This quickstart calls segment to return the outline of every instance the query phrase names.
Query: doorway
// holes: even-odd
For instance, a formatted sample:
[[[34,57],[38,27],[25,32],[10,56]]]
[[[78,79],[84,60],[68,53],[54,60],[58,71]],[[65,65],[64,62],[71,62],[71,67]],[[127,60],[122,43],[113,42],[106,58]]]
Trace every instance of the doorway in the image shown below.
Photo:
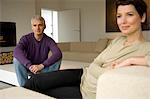
[[[41,16],[45,19],[46,29],[45,28],[44,33],[55,40],[55,42],[58,42],[58,12],[56,11],[45,9],[41,9]]]
[[[45,9],[41,9],[41,15],[45,20],[46,25],[46,29],[44,31],[47,35],[55,40],[55,42],[80,42],[81,40],[81,36],[80,19],[80,10],[78,9],[65,10],[61,11],[56,11]]]

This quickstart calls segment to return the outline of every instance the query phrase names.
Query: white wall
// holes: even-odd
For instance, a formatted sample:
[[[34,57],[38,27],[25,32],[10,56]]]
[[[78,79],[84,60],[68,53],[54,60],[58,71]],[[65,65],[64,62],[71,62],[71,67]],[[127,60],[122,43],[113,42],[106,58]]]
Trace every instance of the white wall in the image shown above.
[[[104,31],[105,27],[104,28],[105,19],[104,21],[105,15],[105,10],[104,12],[105,4],[105,0],[63,0],[62,7],[61,5],[62,10],[65,9],[69,9],[80,8],[81,12],[81,41],[95,41],[99,39],[100,38],[102,38],[101,35],[102,34],[106,31]]]
[[[54,10],[59,10],[60,8],[61,1],[59,0],[36,0],[36,14],[40,14],[41,7],[42,8]]]
[[[30,21],[31,17],[35,14],[35,0],[2,0],[2,21],[7,21],[16,22],[16,28],[17,38],[17,42],[18,42],[21,36],[27,33],[31,32],[31,28]]]
[[[104,21],[105,15],[105,11],[103,10],[105,7],[105,0],[36,0],[36,13],[39,14],[40,14],[40,9],[43,8],[51,9],[56,10],[70,9],[79,8],[81,9],[81,41],[95,41],[99,39],[100,38],[104,38],[101,36],[99,36],[105,32],[104,29],[106,28],[104,27],[105,19]]]
[[[40,14],[40,9],[43,8],[51,9],[56,10],[68,9],[79,8],[81,9],[81,41],[95,41],[99,39],[99,38],[112,37],[113,37],[120,34],[118,33],[105,33],[105,0],[0,0],[0,20],[5,21],[11,21],[16,22],[17,32],[17,41],[19,40],[21,36],[31,31],[31,27],[30,22],[31,17],[35,14]],[[145,39],[150,39],[150,31],[144,31],[144,36],[147,38]]]

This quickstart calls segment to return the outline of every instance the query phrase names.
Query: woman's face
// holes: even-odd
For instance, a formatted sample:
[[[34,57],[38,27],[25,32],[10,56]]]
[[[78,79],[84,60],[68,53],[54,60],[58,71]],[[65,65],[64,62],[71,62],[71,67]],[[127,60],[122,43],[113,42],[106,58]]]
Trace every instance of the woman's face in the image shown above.
[[[135,33],[141,31],[141,23],[144,19],[140,17],[140,16],[133,5],[120,5],[119,7],[118,5],[117,14],[117,23],[120,30],[124,35],[129,35],[133,33]]]

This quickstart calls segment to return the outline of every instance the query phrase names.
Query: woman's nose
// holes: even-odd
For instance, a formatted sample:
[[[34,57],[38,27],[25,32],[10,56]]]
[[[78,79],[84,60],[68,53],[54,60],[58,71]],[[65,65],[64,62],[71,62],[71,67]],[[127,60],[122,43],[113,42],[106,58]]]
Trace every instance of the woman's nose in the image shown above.
[[[127,22],[127,20],[125,16],[121,18],[123,19],[121,20],[122,24],[128,23]]]

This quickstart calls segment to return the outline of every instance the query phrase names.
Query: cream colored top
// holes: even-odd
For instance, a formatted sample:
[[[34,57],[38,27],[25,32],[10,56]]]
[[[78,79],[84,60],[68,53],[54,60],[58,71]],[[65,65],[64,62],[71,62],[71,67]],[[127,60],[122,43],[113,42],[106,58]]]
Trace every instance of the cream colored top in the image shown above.
[[[124,36],[120,36],[112,41],[108,47],[101,53],[95,59],[90,65],[88,68],[84,68],[83,70],[84,70],[82,77],[81,83],[80,86],[81,90],[80,88],[83,98],[84,99],[96,99],[96,93],[97,81],[100,75],[109,69],[111,63],[117,60],[117,61],[121,61],[134,56],[145,56],[149,66],[150,66],[150,42],[136,42],[129,46],[124,46],[124,42],[126,41],[126,37]]]

